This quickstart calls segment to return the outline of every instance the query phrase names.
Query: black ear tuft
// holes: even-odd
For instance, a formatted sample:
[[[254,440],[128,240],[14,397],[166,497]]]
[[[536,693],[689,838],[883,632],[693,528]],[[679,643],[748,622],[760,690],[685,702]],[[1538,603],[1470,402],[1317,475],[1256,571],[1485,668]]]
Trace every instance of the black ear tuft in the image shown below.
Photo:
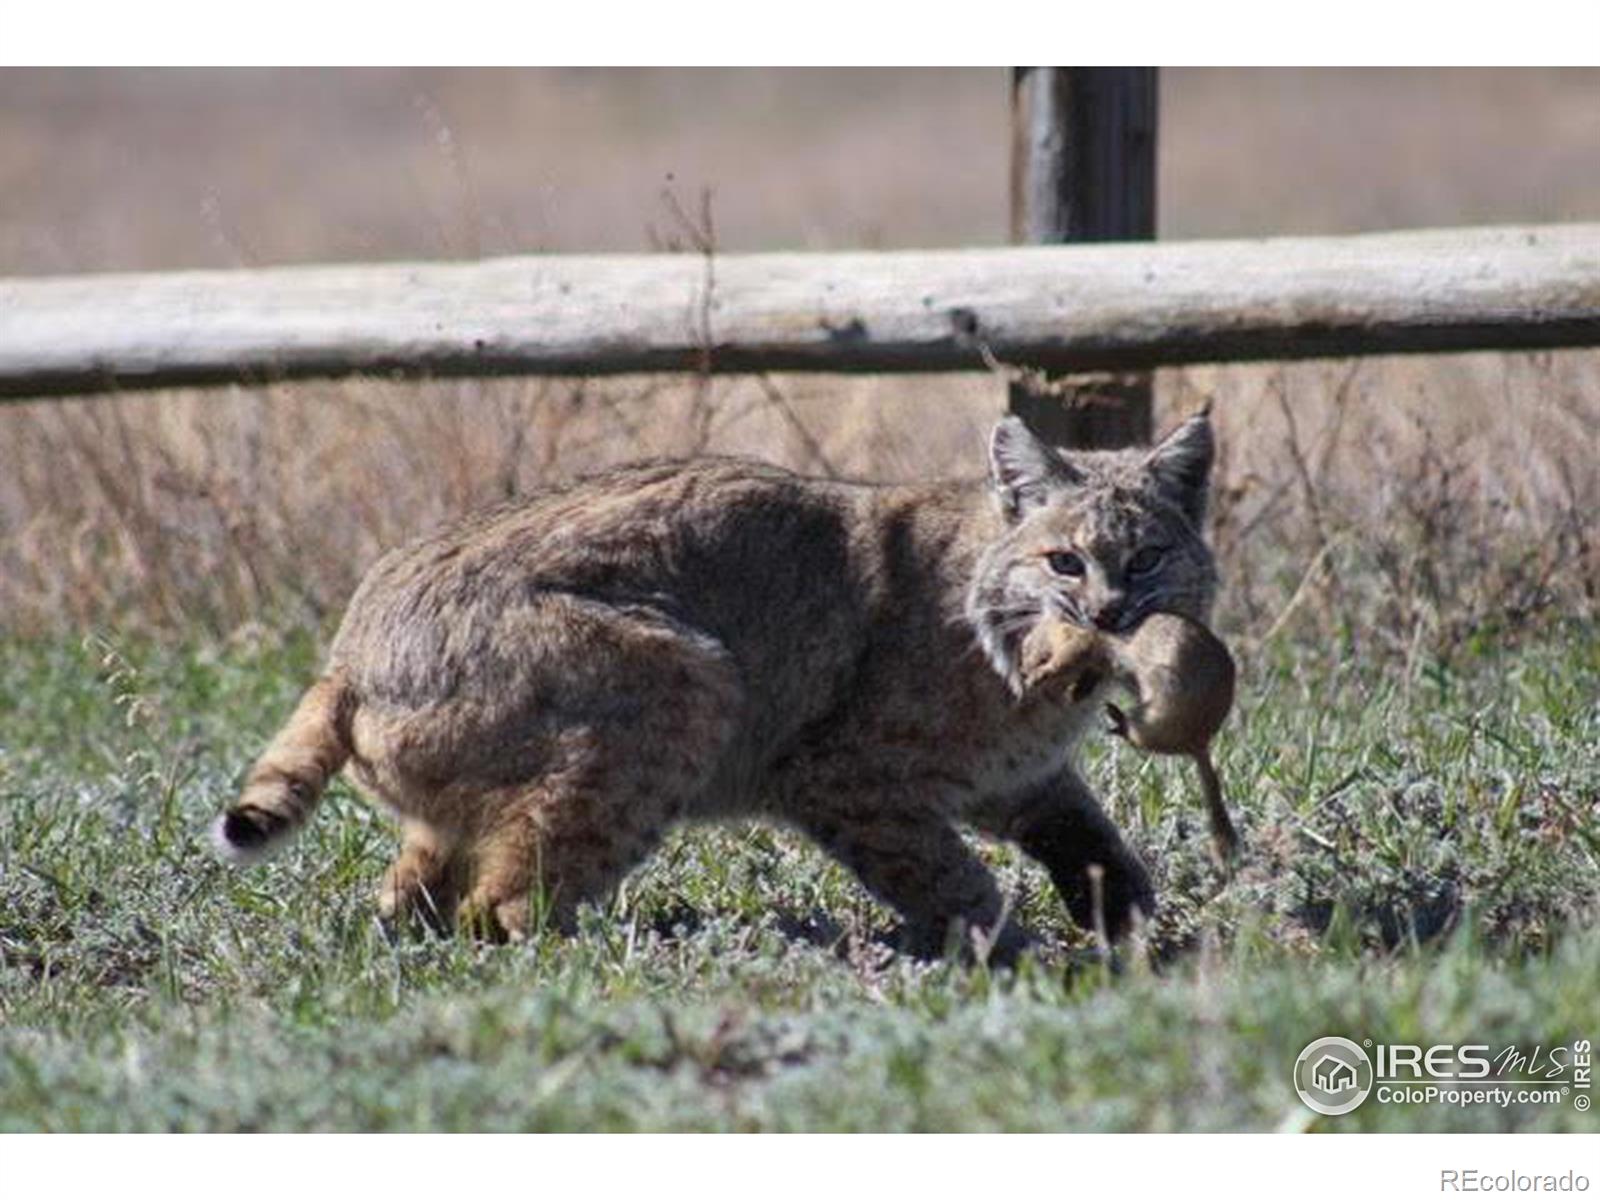
[[[990,453],[991,481],[1007,519],[1016,520],[1045,501],[1051,487],[1069,486],[1077,481],[1077,475],[1054,450],[1041,440],[1017,416],[1007,416],[996,425],[991,436]]]
[[[1146,467],[1159,486],[1185,514],[1197,530],[1203,525],[1207,503],[1210,473],[1214,458],[1214,441],[1207,407],[1181,424],[1158,443],[1146,459]]]

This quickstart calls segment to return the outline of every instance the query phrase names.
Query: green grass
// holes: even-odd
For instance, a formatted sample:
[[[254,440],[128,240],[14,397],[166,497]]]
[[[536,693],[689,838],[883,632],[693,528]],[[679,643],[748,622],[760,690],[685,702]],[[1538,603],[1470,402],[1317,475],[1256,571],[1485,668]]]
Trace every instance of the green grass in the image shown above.
[[[369,898],[393,841],[386,823],[337,786],[307,834],[280,860],[246,873],[213,862],[203,830],[314,667],[309,640],[198,646],[53,641],[0,643],[0,1130],[464,1129],[1035,1130],[1591,1130],[1600,1122],[1572,1108],[1365,1106],[1345,1118],[1317,1118],[1295,1098],[1289,1071],[1304,1043],[1329,1032],[1386,1041],[1550,1045],[1596,1035],[1600,891],[1600,630],[1580,625],[1533,645],[1400,671],[1283,643],[1253,656],[1220,759],[1250,851],[1232,880],[1211,868],[1196,787],[1184,766],[1101,748],[1091,769],[1158,876],[1164,909],[1115,970],[1066,921],[1040,872],[1003,847],[984,848],[1045,944],[1013,974],[896,959],[882,945],[891,920],[825,859],[792,836],[757,827],[683,832],[574,940],[545,936],[519,948],[383,935]]]

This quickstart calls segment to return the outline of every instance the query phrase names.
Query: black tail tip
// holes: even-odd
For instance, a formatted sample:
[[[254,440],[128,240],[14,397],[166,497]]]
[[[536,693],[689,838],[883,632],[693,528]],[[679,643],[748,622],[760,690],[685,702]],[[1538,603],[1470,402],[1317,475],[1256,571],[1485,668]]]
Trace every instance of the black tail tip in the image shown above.
[[[232,808],[221,815],[213,827],[213,839],[220,853],[233,861],[248,862],[258,858],[289,829],[289,821],[283,816],[256,807]]]

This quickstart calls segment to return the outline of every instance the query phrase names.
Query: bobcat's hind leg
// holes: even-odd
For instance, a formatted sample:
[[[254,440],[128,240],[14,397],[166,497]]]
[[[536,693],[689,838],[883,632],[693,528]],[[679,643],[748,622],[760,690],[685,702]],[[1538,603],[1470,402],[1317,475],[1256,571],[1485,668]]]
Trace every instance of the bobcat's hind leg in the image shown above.
[[[501,821],[477,841],[473,849],[473,884],[458,913],[458,925],[470,933],[496,940],[521,940],[529,931],[533,919],[542,914],[552,928],[569,935],[576,932],[578,907],[586,902],[603,902],[625,875],[657,846],[666,824],[665,815],[650,813],[649,802],[659,803],[659,795],[638,804],[627,804],[617,790],[598,791],[540,784],[521,792],[507,805]]]
[[[379,916],[387,923],[416,919],[437,930],[448,929],[453,919],[462,881],[462,863],[456,851],[456,840],[426,823],[409,819],[404,822],[402,845],[399,853],[386,871],[378,891]]]
[[[607,899],[615,885],[656,846],[667,828],[702,804],[734,739],[743,696],[736,669],[719,644],[658,617],[600,611],[582,606],[567,611],[564,628],[601,667],[580,675],[560,663],[563,675],[544,719],[551,727],[532,778],[499,788],[480,803],[470,846],[472,877],[457,923],[493,937],[519,938],[527,933],[535,893],[555,929],[574,932],[578,906]]]

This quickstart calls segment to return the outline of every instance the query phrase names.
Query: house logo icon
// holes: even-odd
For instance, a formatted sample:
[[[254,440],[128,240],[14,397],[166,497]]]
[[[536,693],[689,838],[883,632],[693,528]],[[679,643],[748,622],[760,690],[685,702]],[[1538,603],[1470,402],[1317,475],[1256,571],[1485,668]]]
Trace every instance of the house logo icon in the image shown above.
[[[1344,1092],[1356,1086],[1356,1071],[1352,1065],[1330,1054],[1324,1054],[1312,1067],[1312,1079],[1316,1086],[1322,1090],[1331,1094]]]
[[[1293,1075],[1296,1091],[1306,1105],[1319,1114],[1335,1116],[1351,1112],[1365,1100],[1373,1085],[1374,1073],[1369,1057],[1360,1045],[1343,1037],[1331,1036],[1314,1040],[1301,1052],[1295,1063]]]

